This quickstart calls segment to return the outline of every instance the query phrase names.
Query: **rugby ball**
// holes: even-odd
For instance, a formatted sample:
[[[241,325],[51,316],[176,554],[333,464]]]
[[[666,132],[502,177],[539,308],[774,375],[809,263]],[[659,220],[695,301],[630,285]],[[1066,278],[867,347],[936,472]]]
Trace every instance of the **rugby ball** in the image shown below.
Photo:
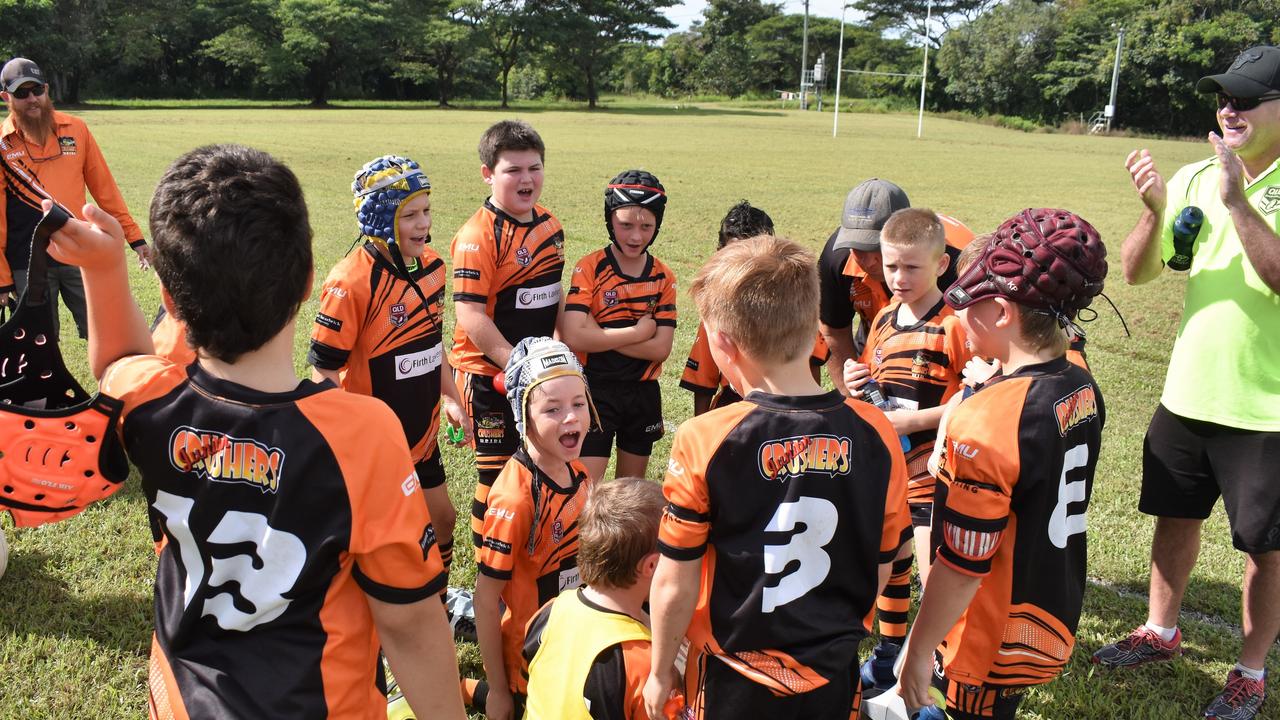
[[[911,720],[911,715],[908,714],[904,701],[895,689],[891,689],[863,702],[862,715],[869,720]]]
[[[2,578],[7,568],[8,550],[7,540],[4,532],[2,528],[0,528],[0,578]]]

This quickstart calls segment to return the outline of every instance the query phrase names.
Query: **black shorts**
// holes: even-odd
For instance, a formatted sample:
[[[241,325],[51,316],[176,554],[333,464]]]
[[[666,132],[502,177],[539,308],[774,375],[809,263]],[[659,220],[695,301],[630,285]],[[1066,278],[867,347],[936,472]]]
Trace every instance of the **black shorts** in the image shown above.
[[[519,439],[511,406],[505,395],[494,389],[492,376],[465,373],[465,398],[468,412],[474,424],[475,451],[478,458],[489,456],[499,456],[505,459],[513,454],[518,447]]]
[[[913,528],[930,528],[932,523],[933,509],[933,502],[926,503],[909,503],[908,506]]]
[[[935,661],[932,685],[946,697],[946,713],[949,720],[1015,720],[1017,715],[1016,711],[1026,695],[1029,686],[966,685],[949,680],[942,671],[942,657],[935,652]]]
[[[1276,468],[1280,461],[1280,432],[1265,432],[1239,429],[1177,416],[1161,405],[1156,409],[1144,440],[1142,489],[1139,510],[1145,514],[1173,518],[1206,519],[1221,495],[1229,519],[1234,547],[1242,552],[1261,553],[1280,550],[1280,483],[1275,480]]]
[[[835,679],[816,689],[793,695],[779,696],[766,686],[748,679],[718,658],[703,654],[700,682],[694,703],[695,713],[704,720],[756,718],[767,718],[771,720],[849,720],[860,699],[857,663],[845,677]]]
[[[423,488],[430,489],[444,485],[446,481],[445,471],[441,459],[440,448],[436,448],[430,457],[415,464],[415,471]]]
[[[592,400],[600,416],[600,429],[590,430],[583,442],[581,455],[588,457],[610,457],[616,434],[618,449],[639,456],[650,456],[654,443],[665,435],[659,384],[656,380],[634,382],[591,380],[590,385]]]

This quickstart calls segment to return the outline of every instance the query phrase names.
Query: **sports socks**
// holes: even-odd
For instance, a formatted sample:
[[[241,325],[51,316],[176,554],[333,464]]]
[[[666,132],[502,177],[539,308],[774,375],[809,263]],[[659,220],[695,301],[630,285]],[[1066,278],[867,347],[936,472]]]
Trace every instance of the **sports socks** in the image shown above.
[[[1177,625],[1171,628],[1167,628],[1160,626],[1148,621],[1145,624],[1146,627],[1159,635],[1163,641],[1167,643],[1173,640],[1177,632]]]
[[[891,576],[883,592],[877,599],[877,618],[881,642],[892,642],[901,646],[905,643],[911,595],[911,576],[913,555],[894,560],[892,565]]]
[[[1260,681],[1264,680],[1265,674],[1265,670],[1260,669],[1256,670],[1237,663],[1234,668],[1236,670],[1240,672],[1243,676],[1253,680]]]

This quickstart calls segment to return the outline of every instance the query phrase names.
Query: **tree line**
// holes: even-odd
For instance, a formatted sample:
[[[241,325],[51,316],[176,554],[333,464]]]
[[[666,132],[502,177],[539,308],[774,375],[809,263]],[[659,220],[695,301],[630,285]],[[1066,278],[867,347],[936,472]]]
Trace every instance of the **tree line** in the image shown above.
[[[677,0],[0,0],[0,52],[35,58],[52,78],[58,101],[74,103],[85,97],[247,98],[305,98],[320,106],[335,98],[434,100],[443,106],[458,98],[494,100],[506,106],[513,98],[574,98],[594,106],[602,93],[769,98],[798,89],[804,18],[763,0],[712,0],[688,30],[661,35],[675,27],[665,15]],[[1192,91],[1197,77],[1224,69],[1238,51],[1254,43],[1280,44],[1280,0],[940,0],[933,3],[933,20],[925,24],[927,0],[858,0],[845,28],[843,96],[882,99],[890,106],[907,107],[918,97],[922,46],[930,45],[929,108],[1020,117],[1034,123],[1054,124],[1100,111],[1108,101],[1117,32],[1125,31],[1117,120],[1122,127],[1166,133],[1198,133],[1212,123],[1212,105]],[[827,73],[817,89],[830,98],[835,82],[840,25],[836,19],[809,17],[809,64],[825,53]]]

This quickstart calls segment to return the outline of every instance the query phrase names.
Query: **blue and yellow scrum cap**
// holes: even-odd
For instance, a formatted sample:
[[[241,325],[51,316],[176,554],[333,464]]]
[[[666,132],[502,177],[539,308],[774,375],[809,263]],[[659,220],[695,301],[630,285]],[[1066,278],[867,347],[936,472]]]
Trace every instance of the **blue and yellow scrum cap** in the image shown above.
[[[397,223],[399,208],[415,196],[422,193],[430,193],[431,185],[425,173],[417,163],[405,157],[394,155],[385,155],[367,163],[355,174],[352,186],[358,226],[363,236],[393,244],[399,241]]]

